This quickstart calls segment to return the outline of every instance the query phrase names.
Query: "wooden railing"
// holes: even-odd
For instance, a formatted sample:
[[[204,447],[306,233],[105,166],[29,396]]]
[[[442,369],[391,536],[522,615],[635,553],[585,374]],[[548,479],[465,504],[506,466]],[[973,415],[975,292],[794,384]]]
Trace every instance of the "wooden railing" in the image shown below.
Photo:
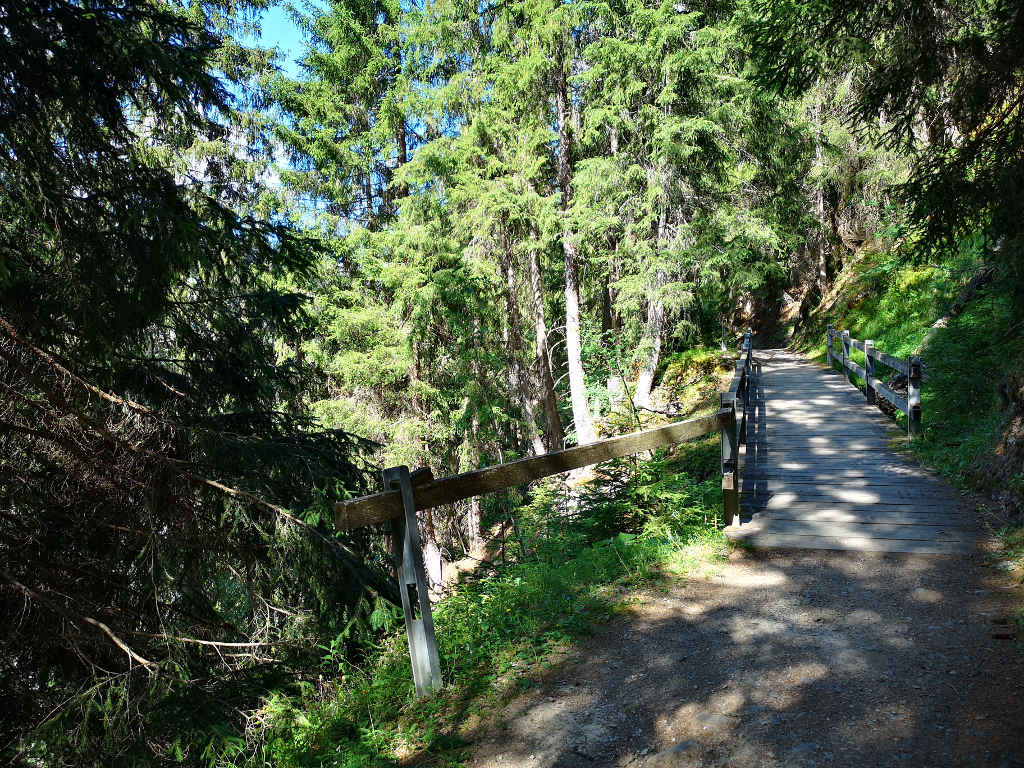
[[[383,470],[383,492],[337,503],[334,508],[336,526],[342,531],[391,520],[392,550],[401,597],[417,695],[425,696],[441,685],[440,667],[422,556],[416,512],[528,483],[542,478],[714,433],[720,432],[724,522],[738,526],[740,477],[739,447],[745,440],[746,415],[752,360],[751,329],[743,337],[729,389],[720,395],[720,409],[712,414],[439,479],[434,479],[428,467],[411,472],[404,466]]]
[[[851,337],[849,331],[836,329],[829,324],[826,336],[828,366],[833,369],[834,361],[839,363],[851,384],[856,386],[851,374],[859,375],[865,382],[864,393],[869,404],[876,405],[878,394],[907,416],[908,432],[911,436],[919,435],[921,430],[921,398],[922,366],[920,356],[911,356],[905,359],[897,358],[876,349],[872,340],[861,341]],[[908,381],[907,394],[905,399],[876,377],[876,368],[879,363],[906,376]],[[851,359],[850,350],[856,348],[865,354],[865,366],[861,366]]]
[[[741,485],[741,465],[739,459],[739,446],[746,442],[746,424],[752,369],[752,331],[748,328],[740,345],[739,356],[735,363],[735,371],[728,390],[720,395],[720,413],[724,416],[721,428],[721,465],[723,500],[723,519],[726,525],[738,526],[740,522],[740,509],[739,496]]]

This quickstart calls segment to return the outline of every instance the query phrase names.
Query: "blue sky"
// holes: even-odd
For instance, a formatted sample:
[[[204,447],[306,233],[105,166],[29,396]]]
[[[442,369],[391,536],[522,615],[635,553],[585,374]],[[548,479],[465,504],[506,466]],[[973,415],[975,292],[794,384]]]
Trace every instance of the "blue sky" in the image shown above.
[[[301,30],[296,27],[287,11],[281,7],[276,5],[264,12],[261,27],[261,35],[258,42],[263,46],[280,48],[284,57],[281,64],[287,74],[291,76],[298,76],[299,70],[296,61],[301,55],[303,50],[302,35]]]

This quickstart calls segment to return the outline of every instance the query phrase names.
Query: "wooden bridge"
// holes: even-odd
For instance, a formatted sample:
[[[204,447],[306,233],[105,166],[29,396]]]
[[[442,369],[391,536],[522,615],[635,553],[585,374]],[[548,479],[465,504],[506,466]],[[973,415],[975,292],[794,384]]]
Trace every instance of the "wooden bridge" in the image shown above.
[[[742,456],[742,523],[727,530],[729,537],[759,547],[853,550],[945,554],[970,552],[975,543],[976,535],[958,494],[945,481],[926,472],[899,452],[906,442],[906,432],[897,432],[894,422],[868,401],[864,393],[881,394],[908,415],[910,432],[920,429],[919,381],[915,387],[915,360],[898,360],[844,334],[842,350],[830,355],[843,367],[843,373],[811,363],[800,356],[782,349],[757,351],[748,402],[746,445]],[[898,373],[910,374],[910,391],[905,399],[874,377],[875,364],[880,361]],[[865,367],[850,360],[851,347],[866,350]],[[865,380],[863,393],[847,379],[849,371]]]

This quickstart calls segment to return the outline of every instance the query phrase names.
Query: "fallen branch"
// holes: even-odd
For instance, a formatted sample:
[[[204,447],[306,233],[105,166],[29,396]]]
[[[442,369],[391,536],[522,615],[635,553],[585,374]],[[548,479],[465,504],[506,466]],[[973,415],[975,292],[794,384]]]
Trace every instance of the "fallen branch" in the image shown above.
[[[134,651],[104,623],[91,617],[76,614],[45,597],[41,594],[20,582],[6,569],[0,567],[0,576],[28,597],[55,612],[63,616],[72,623],[82,622],[92,625],[104,633],[116,646],[127,654],[132,660],[151,671],[157,667],[156,663],[146,659]]]
[[[983,287],[992,281],[996,275],[997,271],[995,267],[983,264],[976,272],[949,306],[945,314],[933,323],[924,336],[918,348],[919,352],[925,349],[933,337],[939,330],[948,326],[949,322],[963,312],[967,305]]]

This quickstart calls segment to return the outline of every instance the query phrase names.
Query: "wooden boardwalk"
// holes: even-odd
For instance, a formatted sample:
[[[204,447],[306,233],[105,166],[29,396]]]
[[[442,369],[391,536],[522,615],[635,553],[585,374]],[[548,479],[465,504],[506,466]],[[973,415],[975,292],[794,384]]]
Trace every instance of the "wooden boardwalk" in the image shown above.
[[[978,537],[958,494],[943,480],[924,471],[895,451],[894,442],[905,438],[892,421],[872,405],[840,373],[828,370],[786,350],[759,350],[754,354],[759,364],[750,394],[742,486],[743,524],[727,530],[730,537],[760,547],[855,550],[947,554],[971,552]]]

